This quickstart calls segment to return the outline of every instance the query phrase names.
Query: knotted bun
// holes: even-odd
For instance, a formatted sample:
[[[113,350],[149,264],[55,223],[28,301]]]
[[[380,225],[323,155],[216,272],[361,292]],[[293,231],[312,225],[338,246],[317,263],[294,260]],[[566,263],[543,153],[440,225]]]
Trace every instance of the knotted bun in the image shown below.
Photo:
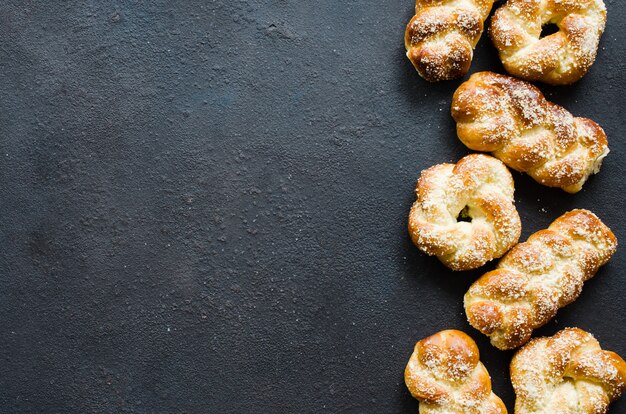
[[[523,79],[543,82],[556,85],[569,84],[577,81],[585,75],[595,60],[600,38],[604,30],[606,21],[606,8],[603,0],[508,0],[506,4],[496,11],[491,21],[490,33],[494,44],[498,51],[505,68],[510,74]],[[556,33],[541,38],[542,27],[547,24],[556,24],[560,30]]]
[[[411,209],[409,216],[409,231],[413,241],[419,249],[429,255],[435,255],[447,266],[453,270],[468,270],[476,268],[495,258],[501,257],[518,241],[521,231],[521,222],[514,204],[514,189],[512,176],[503,163],[492,157],[481,154],[472,154],[463,158],[456,164],[440,164],[423,171],[416,186],[417,199]],[[460,215],[466,215],[472,222],[458,221]]]
[[[506,414],[507,411],[502,401],[492,391],[490,377],[486,369],[479,359],[479,351],[475,343],[469,336],[462,332],[454,330],[445,330],[420,341],[416,345],[405,370],[405,383],[414,398],[420,401],[419,414]]]

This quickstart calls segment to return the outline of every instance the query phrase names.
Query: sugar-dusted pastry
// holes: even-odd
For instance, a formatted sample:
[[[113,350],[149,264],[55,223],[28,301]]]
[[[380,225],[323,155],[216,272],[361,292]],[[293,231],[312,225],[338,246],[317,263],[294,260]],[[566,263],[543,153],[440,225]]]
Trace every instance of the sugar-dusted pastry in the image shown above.
[[[531,81],[541,81],[555,85],[570,84],[577,81],[585,75],[595,60],[600,38],[604,30],[606,21],[606,8],[603,0],[509,0],[496,11],[491,21],[490,34],[506,70],[514,76]],[[555,33],[542,37],[542,27],[550,24],[556,25],[559,30]]]
[[[626,386],[626,363],[620,356],[613,352],[602,350],[597,340],[590,334],[578,328],[567,328],[550,337],[538,338],[533,340],[517,352],[512,361],[510,370],[512,382],[516,395],[515,414],[606,414],[609,404],[620,396]]]
[[[470,67],[473,55],[473,50],[482,34],[485,20],[489,14],[494,0],[416,0],[415,15],[407,26],[405,33],[405,45],[407,52],[407,56],[421,76],[428,81],[433,82],[458,78],[466,74]]]
[[[581,293],[584,282],[594,276],[598,269],[610,259],[617,247],[617,241],[611,230],[596,216],[588,210],[573,210],[556,219],[548,228],[535,233],[524,243],[518,244],[501,259],[496,269],[485,274],[470,287],[464,298],[467,317],[472,326],[491,338],[491,344],[502,350],[519,347],[529,340],[533,330],[543,325],[556,315],[557,311],[575,300]]]
[[[506,414],[507,410],[502,401],[491,390],[491,379],[485,367],[480,361],[479,351],[475,343],[469,336],[462,332],[454,330],[446,330],[424,339],[417,343],[406,367],[404,376],[406,385],[413,397],[420,401],[419,412],[425,414]]]
[[[495,158],[481,154],[472,154],[463,158],[456,164],[439,164],[422,171],[416,187],[416,200],[410,211],[408,227],[412,240],[418,248],[427,254],[437,256],[441,262],[453,270],[468,270],[476,268],[495,258],[501,257],[518,241],[521,230],[520,218],[514,205],[514,189],[512,176],[503,163]]]
[[[559,187],[570,193],[578,192],[590,175],[599,171],[603,158],[609,153],[606,135],[601,127],[592,120],[575,117],[562,107],[547,101],[539,90],[529,83],[510,77],[490,72],[480,72],[474,74],[458,88],[453,97],[451,112],[457,124],[457,136],[470,149],[492,153],[510,167],[518,171],[527,173],[538,182],[549,187]]]

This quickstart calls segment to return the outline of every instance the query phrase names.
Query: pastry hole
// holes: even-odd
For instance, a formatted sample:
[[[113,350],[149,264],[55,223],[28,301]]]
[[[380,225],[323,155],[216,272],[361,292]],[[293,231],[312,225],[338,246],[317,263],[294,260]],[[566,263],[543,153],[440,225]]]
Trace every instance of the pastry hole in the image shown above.
[[[543,38],[558,32],[560,30],[558,26],[559,25],[557,25],[553,23],[550,23],[543,26],[541,31],[540,38]]]
[[[472,222],[472,217],[469,216],[469,206],[465,206],[460,212],[457,217],[457,222]]]

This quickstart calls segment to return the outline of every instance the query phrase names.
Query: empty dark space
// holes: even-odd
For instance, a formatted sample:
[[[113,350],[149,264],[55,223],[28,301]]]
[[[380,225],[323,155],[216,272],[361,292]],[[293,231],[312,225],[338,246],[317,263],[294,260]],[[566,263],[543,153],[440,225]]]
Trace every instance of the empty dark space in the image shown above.
[[[494,264],[472,272],[454,273],[413,247],[405,228],[419,171],[439,162],[455,162],[469,152],[457,139],[449,110],[452,94],[463,80],[432,84],[422,81],[404,55],[403,33],[415,7],[411,1],[376,2],[321,0],[313,2],[268,0],[162,1],[4,1],[0,5],[0,177],[2,181],[0,253],[0,413],[417,413],[418,405],[403,385],[403,370],[417,340],[443,329],[461,329],[476,339],[496,391],[512,412],[514,397],[507,372],[512,353],[497,350],[466,323],[461,300],[469,284]],[[626,9],[619,1],[607,1],[608,22],[595,65],[579,83],[565,87],[540,86],[547,98],[604,126],[612,149],[601,171],[576,196],[542,186],[515,172],[516,200],[523,224],[522,240],[571,208],[589,208],[612,228],[619,240],[626,240],[623,222],[626,144],[622,138],[625,77]],[[586,286],[581,297],[536,334],[545,336],[570,325],[594,332],[605,348],[626,355],[624,320],[625,252],[621,247],[613,258]],[[477,47],[471,71],[504,71],[486,33]],[[626,400],[612,405],[611,413],[626,412]]]
[[[551,23],[550,23],[543,26],[542,25],[542,30],[540,36],[540,38],[542,38],[553,34],[558,32],[560,30],[557,24]]]

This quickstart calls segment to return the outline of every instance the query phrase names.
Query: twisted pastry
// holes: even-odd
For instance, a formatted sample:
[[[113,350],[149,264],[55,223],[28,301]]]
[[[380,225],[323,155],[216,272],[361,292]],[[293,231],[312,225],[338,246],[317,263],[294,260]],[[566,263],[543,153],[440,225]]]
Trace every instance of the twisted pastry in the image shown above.
[[[559,187],[570,193],[578,192],[591,174],[599,171],[603,158],[609,153],[606,135],[600,126],[590,119],[576,118],[565,109],[546,100],[537,88],[526,82],[490,72],[481,72],[474,74],[458,88],[453,97],[451,113],[457,124],[457,136],[470,149],[490,152],[510,167],[518,171],[527,173],[538,182],[550,187]]]
[[[469,336],[462,332],[454,330],[446,330],[422,340],[416,344],[405,371],[405,383],[414,398],[420,401],[419,414],[506,414],[507,411],[502,401],[491,391],[491,379],[486,369],[479,359],[479,351],[475,343]]]
[[[463,158],[456,164],[440,164],[423,171],[416,186],[417,199],[411,209],[409,217],[409,230],[412,240],[419,249],[429,255],[435,255],[447,266],[453,270],[467,270],[476,268],[495,258],[500,257],[514,245],[519,238],[521,230],[520,218],[515,208],[513,196],[514,190],[512,176],[503,163],[492,157],[480,154],[472,154]],[[456,220],[465,215],[470,222]]]
[[[595,60],[600,39],[606,23],[606,8],[603,0],[508,0],[506,4],[498,9],[492,18],[490,31],[493,42],[498,51],[505,68],[510,74],[527,80],[540,81],[556,85],[569,84],[577,81],[585,75]],[[541,38],[542,26],[555,23],[559,28],[558,32]]]
[[[482,34],[485,20],[489,14],[494,0],[416,0],[415,15],[407,26],[405,33],[405,45],[407,52],[407,56],[421,76],[428,81],[433,82],[458,78],[466,74],[470,67],[473,55],[473,50]]]
[[[617,240],[609,228],[601,222],[599,218],[587,210],[573,210],[556,219],[549,227],[530,236],[527,242],[519,244],[509,251],[494,270],[485,274],[470,287],[464,298],[466,314],[471,325],[491,338],[491,343],[499,349],[512,349],[522,345],[530,339],[533,330],[543,325],[556,315],[557,311],[575,300],[581,293],[584,282],[593,277],[597,270],[611,258],[617,247]]]
[[[613,352],[602,350],[597,340],[590,334],[577,328],[569,328],[561,331],[552,337],[535,339],[520,350],[514,357],[511,363],[511,379],[517,396],[515,407],[515,414],[606,414],[609,404],[620,396],[626,386],[626,363],[620,356]]]

